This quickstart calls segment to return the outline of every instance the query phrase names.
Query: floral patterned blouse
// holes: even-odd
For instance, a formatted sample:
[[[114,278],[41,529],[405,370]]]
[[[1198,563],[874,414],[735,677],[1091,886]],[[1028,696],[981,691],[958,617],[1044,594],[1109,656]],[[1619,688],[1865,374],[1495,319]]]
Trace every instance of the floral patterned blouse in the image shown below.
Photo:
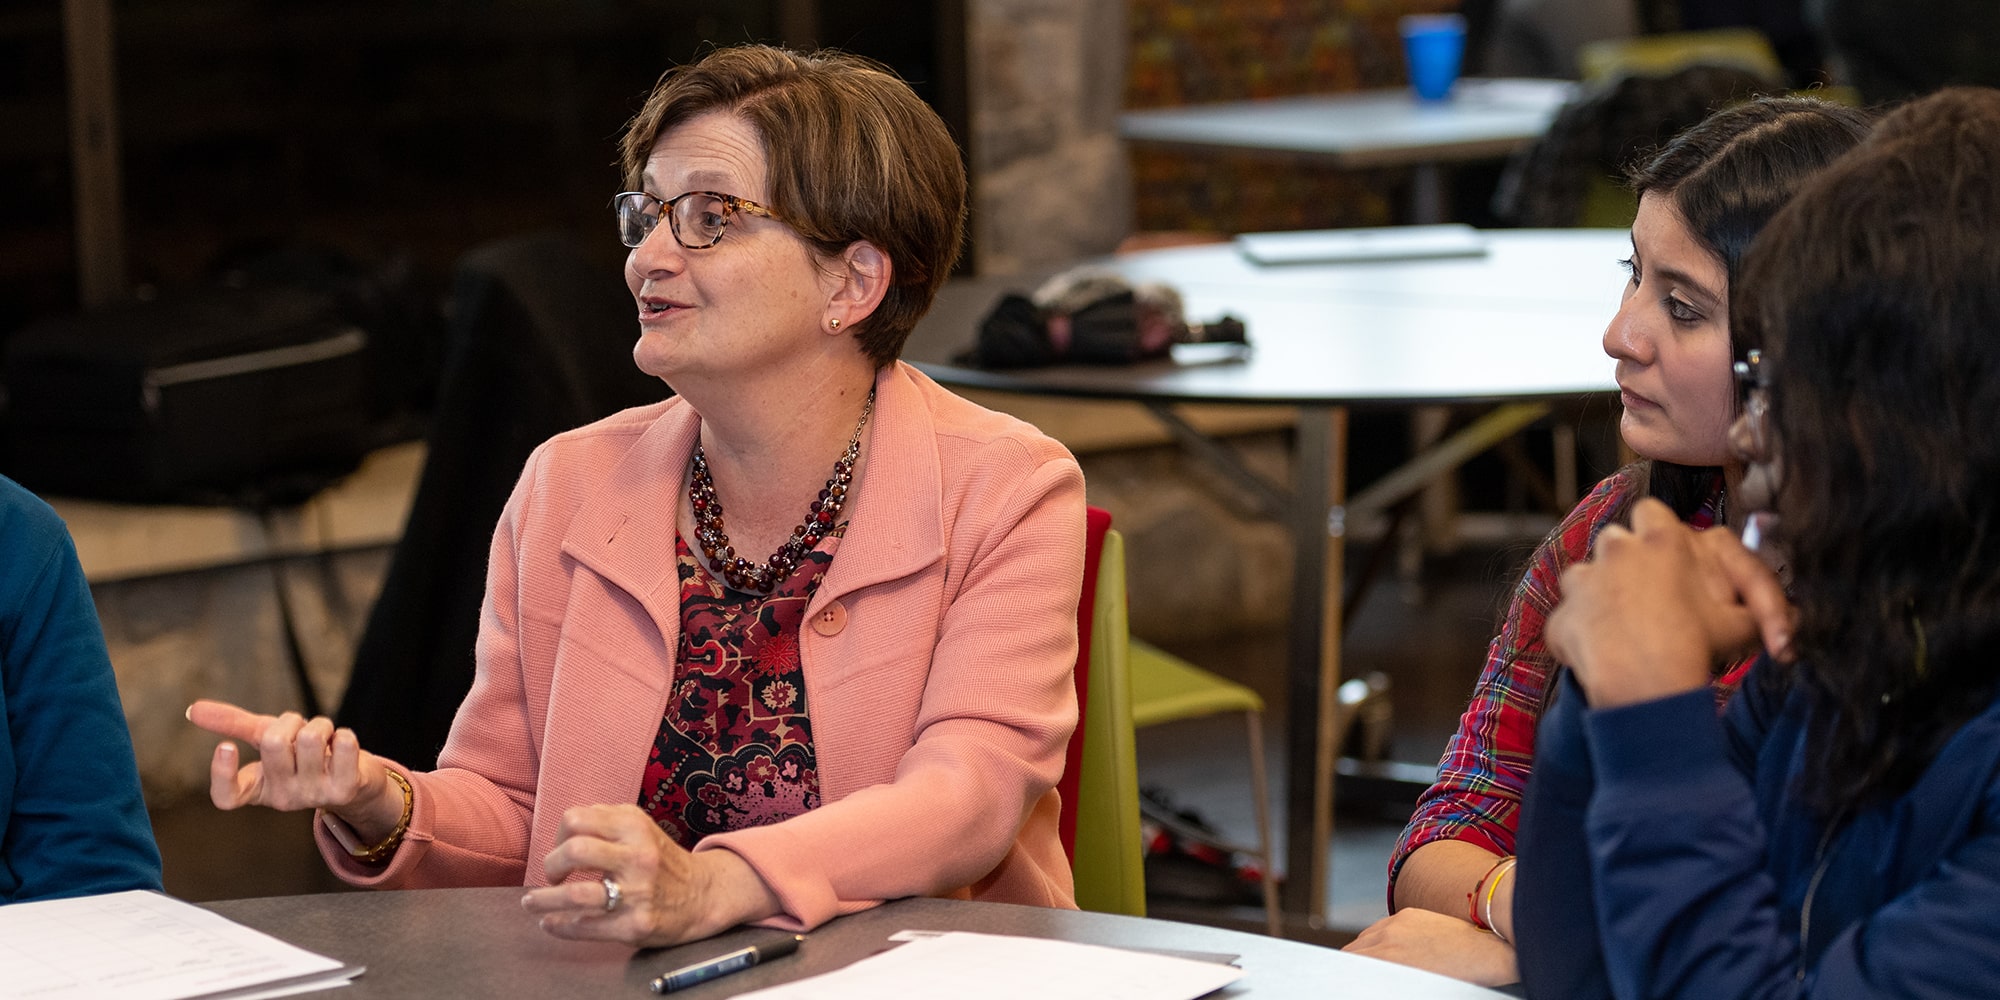
[[[683,847],[691,848],[706,835],[779,822],[817,807],[821,799],[798,639],[805,611],[838,547],[838,528],[767,596],[731,590],[704,570],[684,538],[676,542],[682,620],[675,681],[644,772],[639,805]]]

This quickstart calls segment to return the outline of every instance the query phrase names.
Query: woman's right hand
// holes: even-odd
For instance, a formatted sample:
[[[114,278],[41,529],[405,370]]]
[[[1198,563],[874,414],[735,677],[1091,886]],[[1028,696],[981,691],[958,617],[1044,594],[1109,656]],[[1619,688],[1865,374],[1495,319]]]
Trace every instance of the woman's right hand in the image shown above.
[[[1571,565],[1561,576],[1562,600],[1547,619],[1544,635],[1550,651],[1571,668],[1593,708],[1618,707],[1695,690],[1707,684],[1713,663],[1753,651],[1759,638],[1775,658],[1789,659],[1793,614],[1782,585],[1770,568],[1726,531],[1697,531],[1682,523],[1666,504],[1648,497],[1633,505],[1630,529],[1610,524],[1598,535],[1590,562]]]
[[[387,837],[403,816],[402,788],[389,780],[380,759],[362,750],[352,729],[338,728],[324,716],[308,720],[293,711],[276,716],[258,714],[224,702],[200,699],[190,706],[185,716],[197,726],[226,738],[216,746],[210,765],[210,798],[219,809],[232,810],[247,805],[260,805],[284,811],[319,807],[335,815],[350,827],[361,843],[375,843]],[[255,747],[261,760],[243,765],[234,739]]]

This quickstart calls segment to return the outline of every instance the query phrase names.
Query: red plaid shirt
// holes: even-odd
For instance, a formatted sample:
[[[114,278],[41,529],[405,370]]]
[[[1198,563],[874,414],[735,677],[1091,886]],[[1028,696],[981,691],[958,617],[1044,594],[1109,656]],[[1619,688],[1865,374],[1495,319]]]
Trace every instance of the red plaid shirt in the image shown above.
[[[1597,533],[1633,498],[1634,470],[1629,467],[1601,481],[1538,547],[1510,602],[1500,633],[1493,638],[1470,702],[1439,763],[1437,780],[1422,796],[1389,861],[1390,909],[1394,909],[1394,884],[1409,853],[1434,840],[1461,840],[1503,856],[1514,854],[1519,809],[1532,767],[1535,734],[1554,664],[1542,638],[1546,618],[1560,600],[1559,579],[1565,567],[1587,558]],[[1726,670],[1715,682],[1718,704],[1725,703],[1751,662],[1747,660]],[[1713,524],[1722,497],[1720,479],[1710,497],[1688,522],[1699,530]]]

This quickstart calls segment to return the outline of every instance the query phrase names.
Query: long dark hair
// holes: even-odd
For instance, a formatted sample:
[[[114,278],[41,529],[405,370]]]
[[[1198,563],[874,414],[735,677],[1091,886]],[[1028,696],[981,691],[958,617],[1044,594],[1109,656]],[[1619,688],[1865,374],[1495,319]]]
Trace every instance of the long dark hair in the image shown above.
[[[1811,181],[1772,221],[1749,254],[1742,293],[1733,297],[1732,328],[1772,366],[1770,433],[1783,462],[1777,537],[1789,556],[1800,668],[1772,675],[1773,683],[1802,685],[1814,703],[1800,793],[1825,816],[1907,790],[1959,726],[1990,703],[2000,679],[2000,325],[2000,90],[1962,88],[1940,92],[1892,112],[1866,144]]]
[[[1772,215],[1793,196],[1806,179],[1860,142],[1871,126],[1867,112],[1809,97],[1764,97],[1721,110],[1674,138],[1658,151],[1628,171],[1627,182],[1641,198],[1649,193],[1670,198],[1692,237],[1723,266],[1733,295],[1747,248]],[[1710,495],[1721,470],[1713,466],[1692,466],[1643,459],[1634,471],[1640,492],[1663,500],[1684,520],[1691,518]],[[1739,343],[1732,326],[1732,357]]]

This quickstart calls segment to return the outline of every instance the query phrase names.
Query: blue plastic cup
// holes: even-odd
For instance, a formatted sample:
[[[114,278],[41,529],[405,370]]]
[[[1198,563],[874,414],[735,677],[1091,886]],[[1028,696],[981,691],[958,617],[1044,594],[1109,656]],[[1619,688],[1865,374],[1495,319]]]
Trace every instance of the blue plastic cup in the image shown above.
[[[1465,42],[1466,26],[1464,18],[1456,14],[1404,16],[1399,22],[1410,79],[1417,97],[1424,101],[1441,101],[1447,99],[1458,76]]]

